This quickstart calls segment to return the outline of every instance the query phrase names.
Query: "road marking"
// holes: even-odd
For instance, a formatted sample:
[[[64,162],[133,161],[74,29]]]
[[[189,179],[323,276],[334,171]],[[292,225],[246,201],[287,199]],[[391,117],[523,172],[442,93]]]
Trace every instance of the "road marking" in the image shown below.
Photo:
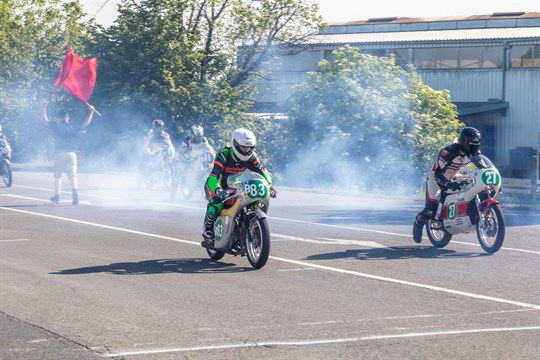
[[[516,306],[540,310],[540,305],[521,302],[488,296],[446,288],[407,281],[349,270],[320,265],[307,262],[271,256],[269,257],[274,260],[297,265],[303,267],[309,267],[338,273],[351,275],[364,278],[403,285],[411,286],[446,293],[472,298],[508,304]],[[5,210],[60,220],[102,228],[134,234],[178,242],[186,244],[200,246],[201,243],[172,237],[134,230],[90,222],[52,215],[11,208],[4,208]]]
[[[378,340],[419,337],[441,336],[467,334],[474,333],[490,333],[499,332],[522,331],[540,330],[540,326],[532,326],[530,327],[502,328],[470,329],[426,332],[409,333],[399,334],[375,335],[347,338],[329,339],[307,340],[277,341],[268,341],[218,345],[198,347],[171,348],[131,351],[103,354],[104,357],[114,357],[131,356],[155,354],[166,353],[217,350],[254,347],[283,346],[302,346],[319,345]]]
[[[270,219],[274,219],[282,221],[286,221],[290,222],[301,223],[309,225],[313,225],[329,227],[343,229],[375,233],[397,236],[412,238],[413,235],[390,232],[352,227],[339,225],[316,223],[302,220],[284,219],[286,218],[269,217]],[[522,252],[536,254],[540,254],[540,252],[536,251],[521,249],[505,247],[501,247],[501,249]],[[451,240],[452,243],[480,247],[480,245],[478,244]],[[428,238],[424,237],[422,238],[425,240]]]
[[[342,229],[366,232],[376,233],[388,235],[412,238],[413,235],[369,229],[330,224],[324,224],[300,220],[289,219],[270,216],[267,218],[282,221],[300,223],[311,225],[330,227]],[[168,206],[199,210],[203,210],[206,208],[201,207],[167,203],[158,202],[159,204],[163,204]],[[539,251],[528,250],[522,249],[505,247],[503,246],[501,250],[515,251],[540,255]],[[9,194],[0,194],[2,196],[7,196],[17,198],[21,198],[49,202],[48,200],[41,199]],[[471,246],[480,247],[480,245],[475,243],[471,243],[452,240],[451,243]],[[46,190],[42,188],[19,185],[14,186],[21,187],[42,190]],[[85,196],[104,197],[99,195],[89,194],[85,194]],[[424,240],[428,240],[427,237],[423,237]],[[125,199],[115,198],[118,200],[123,200]],[[385,247],[388,249],[393,249],[389,247]]]
[[[4,240],[0,240],[0,243],[7,242],[14,242],[23,241],[27,241],[30,239],[8,239]]]
[[[272,233],[272,237],[276,237],[287,240],[300,241],[304,242],[320,244],[339,245],[355,245],[367,247],[372,248],[383,248],[394,251],[395,249],[385,246],[376,242],[371,241],[353,240],[344,239],[326,238],[310,239],[292,236],[281,234]]]

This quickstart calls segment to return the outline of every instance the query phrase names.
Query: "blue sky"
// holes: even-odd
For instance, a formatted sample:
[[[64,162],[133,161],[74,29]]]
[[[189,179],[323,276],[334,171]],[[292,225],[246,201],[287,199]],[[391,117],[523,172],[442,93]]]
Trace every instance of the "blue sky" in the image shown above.
[[[512,12],[516,11],[535,12],[540,12],[540,0],[420,0],[416,1],[398,0],[305,0],[319,5],[321,14],[325,21],[342,21],[363,20],[380,17],[432,17],[478,15],[490,14],[496,12]],[[98,22],[108,27],[113,22],[116,16],[116,5],[121,0],[79,0],[90,17],[95,17]]]

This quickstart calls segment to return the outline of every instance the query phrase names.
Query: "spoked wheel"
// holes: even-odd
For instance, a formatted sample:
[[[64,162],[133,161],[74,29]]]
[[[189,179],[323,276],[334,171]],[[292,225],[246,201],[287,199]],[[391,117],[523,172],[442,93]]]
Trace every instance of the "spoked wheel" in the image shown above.
[[[2,179],[6,187],[11,187],[13,182],[13,179],[11,167],[8,163],[4,162],[2,162],[0,172],[2,175]]]
[[[166,189],[169,190],[171,189],[173,181],[173,174],[172,167],[168,164],[164,167],[162,176],[163,178],[163,184]]]
[[[269,257],[270,249],[270,233],[266,219],[256,218],[250,221],[249,232],[246,237],[246,247],[248,260],[252,267],[258,269],[262,268],[266,263]]]
[[[498,204],[492,204],[486,208],[483,212],[484,221],[479,220],[477,224],[477,237],[480,244],[484,251],[488,253],[495,253],[500,249],[503,243],[505,235],[505,220],[501,209]]]
[[[448,245],[452,237],[452,235],[446,231],[442,222],[443,221],[437,221],[433,219],[429,219],[426,223],[426,231],[429,239],[433,246],[437,248],[442,248]]]
[[[226,254],[223,252],[218,250],[214,250],[206,248],[207,253],[212,260],[220,260]]]

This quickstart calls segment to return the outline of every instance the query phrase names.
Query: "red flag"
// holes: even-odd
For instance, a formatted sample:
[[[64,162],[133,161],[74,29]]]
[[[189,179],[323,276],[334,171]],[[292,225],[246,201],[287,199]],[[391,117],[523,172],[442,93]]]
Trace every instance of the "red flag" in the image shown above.
[[[87,103],[93,91],[96,80],[97,59],[93,58],[89,60],[82,59],[74,54],[72,48],[68,45],[68,53],[63,63],[59,76],[56,80],[54,85],[58,88],[61,87],[84,102]]]

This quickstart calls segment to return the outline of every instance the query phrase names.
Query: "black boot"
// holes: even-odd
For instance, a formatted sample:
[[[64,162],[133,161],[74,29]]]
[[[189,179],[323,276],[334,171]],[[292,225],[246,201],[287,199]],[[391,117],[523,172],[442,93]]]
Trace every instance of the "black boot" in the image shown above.
[[[413,240],[417,243],[421,243],[422,240],[423,228],[425,221],[418,219],[420,218],[420,214],[418,214],[415,219],[413,226]]]
[[[211,219],[208,215],[205,215],[203,230],[202,237],[203,235],[203,240],[201,243],[202,246],[206,248],[213,248],[214,242],[214,231],[213,227],[214,225],[215,219]]]
[[[415,220],[413,226],[413,240],[417,243],[421,243],[422,240],[423,228],[427,220],[434,216],[434,212],[433,211],[426,209],[424,209],[416,215]]]

